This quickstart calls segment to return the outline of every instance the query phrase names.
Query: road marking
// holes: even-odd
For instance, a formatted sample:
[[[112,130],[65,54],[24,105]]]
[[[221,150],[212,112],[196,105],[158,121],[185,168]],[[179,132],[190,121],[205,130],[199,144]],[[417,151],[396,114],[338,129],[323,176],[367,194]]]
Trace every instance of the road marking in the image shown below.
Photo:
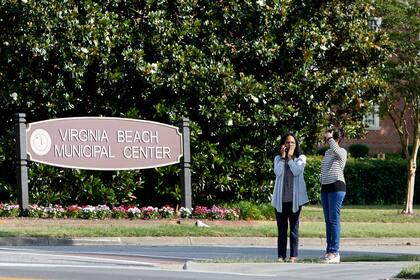
[[[9,277],[0,277],[0,280],[41,280],[38,278],[39,279],[31,278],[25,278]]]
[[[129,270],[142,270],[163,271],[185,273],[195,273],[208,274],[231,275],[245,276],[266,277],[272,277],[277,276],[274,274],[253,274],[249,273],[229,272],[215,272],[195,270],[186,270],[178,269],[180,270],[163,269],[155,267],[126,266],[125,267],[105,265],[75,265],[69,264],[71,265],[61,264],[46,264],[24,263],[26,264],[18,263],[0,263],[0,267],[24,267],[28,268],[30,267],[53,268],[86,268],[115,269],[122,270],[120,269]],[[24,279],[27,280],[36,280],[34,279]]]
[[[8,254],[23,255],[39,256],[56,257],[72,259],[81,260],[85,260],[106,261],[117,263],[129,264],[146,266],[150,266],[154,267],[156,265],[155,264],[148,262],[143,262],[127,260],[114,259],[110,258],[99,258],[83,256],[77,256],[65,254],[59,254],[39,253],[19,252],[8,252]]]

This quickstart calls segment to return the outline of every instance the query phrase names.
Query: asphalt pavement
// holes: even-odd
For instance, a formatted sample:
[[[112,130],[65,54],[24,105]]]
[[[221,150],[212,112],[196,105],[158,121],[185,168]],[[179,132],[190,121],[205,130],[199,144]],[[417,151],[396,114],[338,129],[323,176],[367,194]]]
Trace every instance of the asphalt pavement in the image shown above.
[[[186,262],[167,262],[148,260],[156,268],[165,271],[187,271],[205,273],[220,273],[224,277],[228,275],[260,278],[275,279],[391,279],[404,268],[415,264],[417,262],[397,261],[375,262],[345,262],[338,264],[326,264],[307,261],[322,256],[326,241],[322,238],[300,238],[299,258],[306,261],[302,263],[275,263],[276,238],[260,238],[254,237],[250,238],[232,237],[135,237],[71,238],[49,238],[1,237],[0,246],[95,246],[144,246],[160,248],[170,247],[177,253],[177,246],[190,247],[193,252],[198,246],[205,247],[203,255],[213,255],[204,259],[191,260],[190,256],[185,256]],[[420,238],[343,238],[341,242],[341,257],[359,256],[394,257],[404,255],[420,256]],[[265,250],[248,250],[249,254],[243,260],[238,260],[238,256],[235,252],[237,248],[259,248]],[[220,254],[214,254],[215,248],[223,248],[224,256]]]

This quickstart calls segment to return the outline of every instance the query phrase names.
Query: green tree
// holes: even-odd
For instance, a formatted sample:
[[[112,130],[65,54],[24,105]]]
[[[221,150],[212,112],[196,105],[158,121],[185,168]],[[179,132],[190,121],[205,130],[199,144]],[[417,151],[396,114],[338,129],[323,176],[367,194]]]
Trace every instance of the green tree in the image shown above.
[[[27,112],[28,122],[57,117],[92,115],[141,118],[175,124],[182,115],[192,121],[192,157],[194,202],[208,204],[222,199],[267,201],[271,193],[273,176],[271,168],[278,136],[288,131],[296,132],[307,152],[313,147],[321,130],[331,124],[345,126],[351,136],[364,130],[363,117],[383,89],[383,84],[379,74],[386,56],[386,38],[368,29],[368,20],[371,16],[370,0],[345,1],[237,0],[208,1],[204,0],[153,0],[141,1],[119,0],[111,1],[75,0],[0,0],[0,95],[3,106],[0,119],[5,125],[0,134],[5,147],[12,147],[12,117],[14,112]],[[169,193],[173,202],[179,199],[178,168],[169,167],[157,170],[144,170],[133,175],[133,182],[142,182],[135,193],[141,200],[156,203]],[[4,189],[13,182],[10,175],[13,149],[3,149],[6,158],[1,171]],[[106,178],[111,176],[73,171],[74,175],[81,179],[95,176]],[[99,190],[107,184],[105,180],[92,180]],[[57,180],[51,180],[52,188],[59,190]]]
[[[420,41],[419,39],[420,29],[419,6],[418,1],[413,0],[405,1],[397,1],[378,1],[377,16],[382,18],[382,22],[381,29],[389,34],[389,37],[393,44],[393,52],[391,57],[386,64],[386,79],[390,87],[383,96],[381,105],[383,110],[392,120],[400,139],[402,150],[407,160],[407,178],[405,206],[403,212],[405,214],[414,214],[413,205],[416,171],[416,161],[420,144],[420,119],[419,115],[420,105],[420,92],[419,75],[420,71],[419,58]],[[412,149],[409,148],[412,143]]]

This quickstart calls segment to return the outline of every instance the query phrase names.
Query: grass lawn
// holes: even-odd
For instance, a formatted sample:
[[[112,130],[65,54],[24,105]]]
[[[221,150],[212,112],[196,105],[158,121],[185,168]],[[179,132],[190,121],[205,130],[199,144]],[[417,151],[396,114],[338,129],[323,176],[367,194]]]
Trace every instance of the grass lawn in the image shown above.
[[[403,269],[396,277],[404,279],[420,279],[420,264],[419,264]]]
[[[273,237],[277,236],[276,222],[272,220],[266,221],[203,221],[211,226],[207,228],[199,228],[194,225],[195,220],[170,220],[166,219],[158,220],[120,220],[116,219],[100,220],[66,219],[5,218],[1,218],[0,223],[0,237],[26,236],[31,237],[129,237],[154,236],[214,236]],[[398,214],[400,210],[395,207],[352,207],[343,207],[342,214],[342,237],[362,238],[373,237],[413,237],[420,238],[420,216],[406,216]],[[325,237],[325,226],[323,220],[322,208],[318,206],[305,206],[303,209],[300,230],[300,237]],[[415,209],[420,212],[418,205]]]

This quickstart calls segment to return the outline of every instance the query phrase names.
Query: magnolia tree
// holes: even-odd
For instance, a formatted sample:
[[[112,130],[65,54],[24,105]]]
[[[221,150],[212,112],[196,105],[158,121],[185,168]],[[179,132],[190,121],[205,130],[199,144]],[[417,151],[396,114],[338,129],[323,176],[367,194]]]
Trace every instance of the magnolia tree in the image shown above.
[[[386,66],[386,77],[389,87],[382,99],[382,111],[390,116],[399,135],[403,153],[407,161],[407,193],[403,213],[408,214],[414,214],[413,205],[417,157],[420,144],[420,119],[419,115],[420,105],[420,87],[419,76],[420,72],[419,57],[420,41],[419,37],[420,31],[420,27],[419,8],[418,1],[412,0],[408,1],[378,1],[378,16],[382,17],[382,22],[381,29],[389,34],[389,36],[394,46],[393,52]]]
[[[0,0],[0,43],[0,95],[2,106],[0,120],[4,125],[0,134],[4,153],[0,182],[4,193],[9,194],[11,163],[13,158],[11,118],[15,112],[26,112],[29,121],[68,116],[95,115],[140,118],[175,124],[183,116],[191,119],[192,139],[193,198],[195,203],[250,199],[265,202],[272,192],[272,160],[279,135],[289,131],[296,132],[306,151],[313,147],[321,130],[332,124],[345,126],[348,134],[355,135],[364,130],[363,118],[372,103],[384,89],[379,73],[386,57],[386,42],[381,34],[373,32],[367,28],[372,9],[368,0],[341,1],[237,0],[208,1],[204,0],[97,1],[87,0],[30,0],[22,1]],[[104,203],[89,200],[97,194],[103,199],[123,199],[126,188],[140,199],[169,203],[163,197],[179,200],[178,167],[115,174],[77,171],[55,171],[41,166],[31,166],[32,172],[47,174],[29,182],[34,194],[48,193],[45,200],[68,198],[90,203]],[[117,186],[110,184],[116,180],[124,183]]]

